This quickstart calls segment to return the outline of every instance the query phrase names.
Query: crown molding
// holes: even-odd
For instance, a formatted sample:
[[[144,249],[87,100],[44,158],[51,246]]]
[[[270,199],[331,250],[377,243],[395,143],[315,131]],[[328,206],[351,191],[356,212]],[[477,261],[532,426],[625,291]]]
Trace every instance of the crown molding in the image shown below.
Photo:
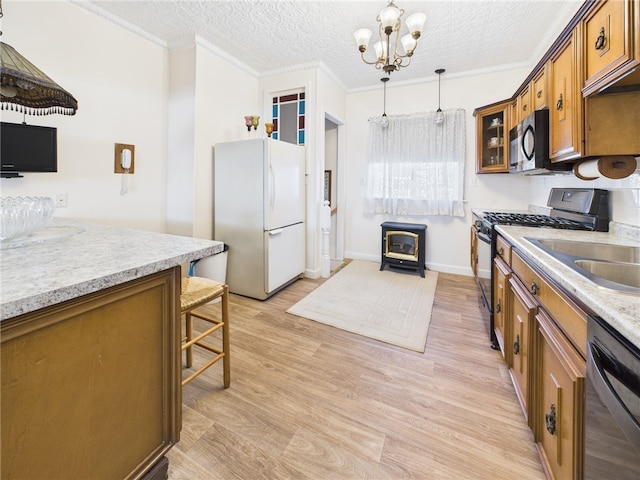
[[[163,40],[124,20],[104,10],[92,3],[79,0],[67,0],[73,5],[98,16],[122,28],[146,39],[155,44],[164,48],[168,48],[168,44]]]

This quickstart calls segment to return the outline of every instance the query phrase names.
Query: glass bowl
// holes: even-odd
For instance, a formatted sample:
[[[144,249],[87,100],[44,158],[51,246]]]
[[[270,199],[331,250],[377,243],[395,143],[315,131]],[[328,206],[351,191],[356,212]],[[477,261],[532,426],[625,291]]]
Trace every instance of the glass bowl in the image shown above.
[[[55,210],[55,204],[52,198],[48,197],[4,197],[0,199],[0,241],[3,242],[17,239],[29,236],[33,232],[40,230],[46,227],[51,219]]]

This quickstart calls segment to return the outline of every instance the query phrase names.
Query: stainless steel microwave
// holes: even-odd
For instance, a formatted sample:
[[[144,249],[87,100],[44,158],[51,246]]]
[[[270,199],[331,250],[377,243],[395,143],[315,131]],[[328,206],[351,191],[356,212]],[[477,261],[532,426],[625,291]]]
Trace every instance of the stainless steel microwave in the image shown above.
[[[509,172],[532,175],[539,174],[552,174],[570,171],[572,165],[564,163],[551,163],[549,156],[549,113],[547,109],[533,111],[509,132]]]

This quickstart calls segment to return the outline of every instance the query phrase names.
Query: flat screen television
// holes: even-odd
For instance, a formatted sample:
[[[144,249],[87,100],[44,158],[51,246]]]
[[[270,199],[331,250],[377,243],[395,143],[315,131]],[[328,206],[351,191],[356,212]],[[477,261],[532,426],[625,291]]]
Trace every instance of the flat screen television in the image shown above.
[[[0,162],[1,166],[0,177],[19,177],[22,172],[57,172],[57,129],[53,127],[48,127],[31,125],[0,122]]]

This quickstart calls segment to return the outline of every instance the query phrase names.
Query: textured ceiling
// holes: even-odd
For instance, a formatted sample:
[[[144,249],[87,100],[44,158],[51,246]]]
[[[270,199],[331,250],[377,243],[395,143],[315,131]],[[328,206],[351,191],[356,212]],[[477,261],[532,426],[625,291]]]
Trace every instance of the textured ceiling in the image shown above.
[[[235,58],[258,76],[295,68],[300,65],[321,63],[350,91],[379,85],[380,71],[362,62],[352,33],[357,29],[365,26],[374,32],[367,55],[373,56],[373,45],[377,30],[376,15],[386,5],[387,1],[230,0],[186,0],[178,1],[156,0],[71,0],[76,4],[171,48],[194,44],[196,37],[208,45]],[[583,2],[579,0],[433,0],[414,1],[396,0],[396,5],[406,11],[404,18],[415,12],[424,12],[427,16],[425,27],[410,67],[392,74],[392,81],[409,82],[435,76],[434,69],[445,68],[446,74],[459,76],[481,71],[501,69],[507,66],[531,67],[535,65]]]

